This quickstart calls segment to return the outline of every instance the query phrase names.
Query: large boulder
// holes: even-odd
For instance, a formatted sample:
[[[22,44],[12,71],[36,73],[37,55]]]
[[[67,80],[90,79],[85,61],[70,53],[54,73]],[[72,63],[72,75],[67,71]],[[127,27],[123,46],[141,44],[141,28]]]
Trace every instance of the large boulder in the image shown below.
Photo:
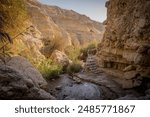
[[[61,66],[65,67],[72,63],[72,62],[65,53],[62,52],[58,50],[56,50],[52,53],[51,57],[54,61],[60,64]]]
[[[32,80],[33,83],[34,81],[35,86],[40,88],[44,88],[42,89],[46,88],[47,84],[47,83],[42,76],[39,71],[34,68],[26,59],[20,56],[15,56],[17,57],[12,57],[10,61],[8,61],[7,66],[9,66],[13,68],[15,70],[16,70],[21,74],[22,74],[28,79]]]
[[[45,91],[45,90],[47,83],[43,78],[41,74],[28,62],[25,58],[17,56],[18,57],[13,57],[5,64],[1,62],[0,65],[0,99],[54,99],[54,97],[50,95],[51,94]]]
[[[138,87],[142,84],[143,78],[140,73],[136,72],[138,71],[131,70],[133,71],[128,71],[124,73],[124,81],[122,85],[123,88],[126,89],[135,88],[133,87]]]
[[[130,80],[131,79],[135,79],[139,76],[141,75],[136,71],[132,71],[134,70],[126,72],[124,74],[124,79]]]

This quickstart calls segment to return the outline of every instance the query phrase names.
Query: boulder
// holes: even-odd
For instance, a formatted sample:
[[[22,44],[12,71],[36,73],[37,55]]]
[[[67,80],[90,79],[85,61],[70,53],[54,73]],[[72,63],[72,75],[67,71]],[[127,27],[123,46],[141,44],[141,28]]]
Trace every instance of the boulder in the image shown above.
[[[133,87],[138,87],[142,84],[143,78],[144,77],[138,76],[136,80],[135,78],[133,81]]]
[[[150,55],[146,54],[141,54],[137,53],[134,59],[134,63],[137,65],[148,67],[150,67],[150,60],[149,62]]]
[[[134,79],[139,76],[141,75],[136,71],[132,71],[134,70],[126,72],[124,74],[124,79],[130,80],[128,79]]]
[[[143,54],[147,54],[148,50],[150,49],[150,45],[143,45],[138,48],[137,53]]]
[[[126,67],[122,70],[125,72],[129,71],[136,70],[136,67],[132,65],[130,65]]]
[[[51,57],[54,61],[60,64],[60,65],[64,67],[67,66],[72,63],[72,62],[65,53],[58,50],[56,50],[52,53]]]
[[[141,76],[137,71],[127,71],[129,72],[125,72],[124,75],[124,81],[122,85],[122,86],[124,89],[128,89],[136,87],[139,87],[142,83],[143,78]]]
[[[11,60],[8,61],[7,66],[9,66],[13,68],[15,70],[16,70],[22,74],[28,79],[32,80],[36,86],[36,87],[43,88],[43,89],[46,88],[47,84],[47,83],[42,76],[40,72],[33,67],[26,59],[20,56],[14,56],[16,57],[12,57]]]
[[[46,88],[47,82],[45,81],[40,73],[25,59],[22,57],[16,56],[18,57],[12,57],[12,59],[6,64],[0,63],[0,99],[54,99],[54,97],[49,93],[44,90]]]

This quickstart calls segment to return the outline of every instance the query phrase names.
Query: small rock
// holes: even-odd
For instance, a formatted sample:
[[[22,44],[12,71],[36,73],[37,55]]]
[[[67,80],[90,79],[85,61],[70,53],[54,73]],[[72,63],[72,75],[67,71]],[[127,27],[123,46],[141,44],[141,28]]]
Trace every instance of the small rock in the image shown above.
[[[146,54],[141,54],[137,53],[134,59],[134,63],[137,65],[148,67],[150,67],[150,60],[149,62],[150,55]]]
[[[54,89],[59,90],[63,89],[62,88],[62,86],[58,86]]]
[[[133,87],[137,87],[141,85],[142,83],[143,78],[142,78],[140,75],[137,79],[133,80]]]
[[[143,45],[139,47],[137,51],[137,53],[143,54],[147,54],[147,52],[150,47],[149,45]]]
[[[139,72],[143,71],[143,67],[142,67],[138,65],[136,69],[137,72]]]
[[[49,99],[54,100],[55,98],[49,93],[42,89],[41,89],[37,92],[39,93],[38,97],[41,99]]]
[[[142,83],[143,78],[141,76],[137,76],[136,78],[135,76],[135,79],[130,78],[132,79],[125,79],[122,85],[122,88],[125,89],[129,89],[140,86]]]
[[[144,77],[149,78],[150,78],[150,69],[146,68],[147,69],[144,69],[141,75]]]
[[[135,70],[136,70],[136,67],[134,65],[130,65],[123,69],[124,72]]]
[[[128,80],[129,79],[137,79],[135,78],[141,75],[136,71],[129,71],[124,73],[124,78]]]

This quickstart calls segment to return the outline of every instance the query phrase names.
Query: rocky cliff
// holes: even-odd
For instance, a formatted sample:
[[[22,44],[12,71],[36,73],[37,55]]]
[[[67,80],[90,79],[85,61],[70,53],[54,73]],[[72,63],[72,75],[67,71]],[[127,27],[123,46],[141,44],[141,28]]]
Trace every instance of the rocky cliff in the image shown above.
[[[33,26],[34,26],[41,32],[42,38],[43,47],[41,49],[42,54],[48,57],[51,55],[52,51],[56,49],[62,51],[64,51],[65,48],[69,46],[73,46],[77,47],[88,43],[92,40],[100,40],[102,37],[104,30],[104,26],[100,23],[93,21],[89,18],[87,16],[81,15],[71,10],[68,10],[62,9],[56,6],[52,6],[44,5],[35,0],[26,0],[27,5],[27,9]]]
[[[139,76],[149,77],[150,75],[150,52],[149,54],[150,48],[150,6],[150,1],[148,0],[129,0],[131,1],[123,0],[110,0],[106,2],[107,12],[109,13],[107,14],[106,29],[102,43],[99,44],[98,49],[97,55],[99,59],[99,65],[103,68],[107,68],[105,70],[113,75],[123,78],[129,77],[126,79],[134,78],[132,77],[136,78]],[[129,72],[131,73],[126,73]]]
[[[63,53],[66,48],[71,46],[78,47],[86,44],[94,40],[101,40],[104,31],[104,27],[101,23],[94,21],[93,21],[89,18],[87,16],[81,15],[71,10],[68,10],[62,9],[56,6],[50,6],[42,4],[36,0],[17,0],[6,2],[8,1],[2,0],[1,2],[1,6],[0,13],[1,11],[0,20],[0,25],[2,25],[0,29],[0,32],[2,29],[2,32],[6,32],[13,38],[14,42],[14,43],[11,48],[13,55],[20,55],[25,57],[29,59],[34,59],[36,58],[41,60],[42,59],[51,57],[52,53],[56,50],[57,50]],[[11,10],[7,8],[11,6]],[[14,12],[11,11],[14,10]]]
[[[36,0],[24,0],[24,2],[20,0],[18,2],[17,0],[8,2],[8,4],[5,0],[1,0],[1,7],[0,12],[1,10],[0,21],[0,25],[2,25],[0,30],[4,31],[8,33],[9,33],[12,38],[18,36],[14,45],[16,45],[12,50],[14,50],[13,53],[17,55],[18,54],[27,53],[24,51],[28,51],[34,57],[38,57],[43,58],[43,54],[46,57],[50,57],[53,52],[53,51],[58,50],[63,52],[67,46],[73,46],[78,47],[88,43],[94,40],[101,40],[104,30],[104,26],[100,23],[92,20],[88,17],[84,15],[81,15],[71,10],[68,10],[62,9],[56,6],[50,6],[42,4]],[[24,46],[24,50],[23,48],[18,48],[21,46],[16,46],[19,45]],[[11,6],[11,9],[8,9],[9,6]],[[13,14],[12,10],[16,11]]]

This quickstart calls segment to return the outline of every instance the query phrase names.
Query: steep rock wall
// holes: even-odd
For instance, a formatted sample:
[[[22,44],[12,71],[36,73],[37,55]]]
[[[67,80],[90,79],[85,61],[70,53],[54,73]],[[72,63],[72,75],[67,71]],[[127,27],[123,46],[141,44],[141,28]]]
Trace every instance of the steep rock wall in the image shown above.
[[[88,43],[95,39],[96,40],[100,40],[102,37],[104,31],[104,27],[101,23],[93,21],[89,18],[87,16],[81,15],[71,10],[68,10],[60,8],[56,6],[51,6],[42,4],[39,2],[35,0],[26,0],[27,5],[27,9],[30,17],[33,24],[33,26],[37,27],[37,28],[41,33],[43,37],[42,41],[44,46],[43,47],[41,50],[42,54],[43,54],[47,57],[49,57],[55,49],[59,50],[60,51],[64,51],[66,47],[71,46],[79,47],[80,46]]]
[[[110,0],[106,2],[107,12],[106,28],[102,42],[99,44],[97,50],[98,50],[97,55],[99,62],[100,67],[104,69],[109,73],[116,76],[124,78],[127,77],[128,80],[133,74],[135,75],[131,78],[141,75],[143,75],[149,77],[150,75],[150,22],[150,1],[148,0]],[[125,72],[130,72],[128,71],[132,71],[132,73],[127,73]],[[119,75],[117,74],[120,73]]]

